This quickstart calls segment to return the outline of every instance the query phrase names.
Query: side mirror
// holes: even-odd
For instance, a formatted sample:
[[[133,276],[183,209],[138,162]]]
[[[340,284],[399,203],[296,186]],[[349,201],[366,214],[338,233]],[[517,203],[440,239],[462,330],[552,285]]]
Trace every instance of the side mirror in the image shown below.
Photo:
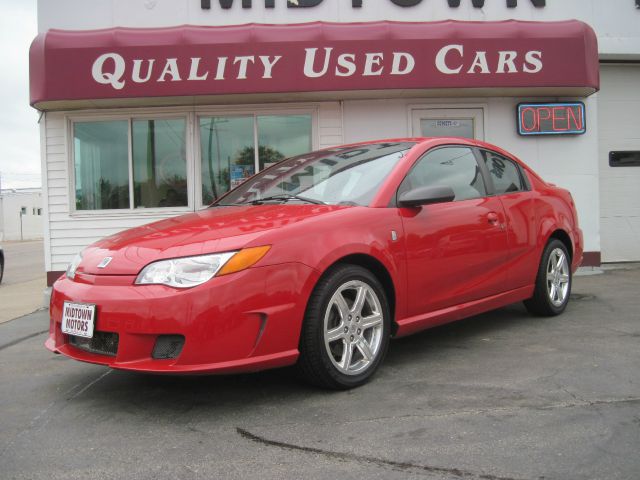
[[[398,203],[399,207],[414,207],[437,203],[449,202],[455,199],[455,194],[451,187],[447,186],[427,186],[425,187],[419,187],[403,193],[399,196]]]

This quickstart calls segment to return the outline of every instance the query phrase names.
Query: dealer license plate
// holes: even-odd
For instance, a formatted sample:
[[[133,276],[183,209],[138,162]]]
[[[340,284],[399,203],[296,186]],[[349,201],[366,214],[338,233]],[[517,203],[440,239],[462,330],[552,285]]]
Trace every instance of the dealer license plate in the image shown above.
[[[63,333],[92,339],[94,330],[95,310],[95,305],[91,304],[64,302],[63,309],[62,324],[61,328]]]

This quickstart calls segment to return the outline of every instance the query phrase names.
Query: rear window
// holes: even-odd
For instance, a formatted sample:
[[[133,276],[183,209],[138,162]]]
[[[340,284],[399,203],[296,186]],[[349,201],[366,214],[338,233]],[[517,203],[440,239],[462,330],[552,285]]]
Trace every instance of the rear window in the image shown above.
[[[525,191],[528,189],[520,168],[515,162],[503,156],[491,151],[481,150],[482,156],[493,183],[496,195]]]

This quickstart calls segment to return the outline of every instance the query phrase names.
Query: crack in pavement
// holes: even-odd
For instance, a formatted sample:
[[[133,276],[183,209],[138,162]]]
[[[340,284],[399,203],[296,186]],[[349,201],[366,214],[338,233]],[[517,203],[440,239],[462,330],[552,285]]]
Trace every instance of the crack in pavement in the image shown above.
[[[313,425],[322,426],[353,424],[389,420],[398,420],[428,418],[441,418],[462,415],[471,415],[506,412],[515,412],[526,409],[539,411],[567,408],[594,407],[605,405],[611,405],[623,403],[633,403],[640,402],[640,397],[628,397],[630,398],[619,399],[585,400],[572,403],[568,402],[546,405],[527,405],[512,407],[498,407],[479,409],[460,410],[448,412],[428,414],[411,414],[373,417],[351,420],[345,420],[333,422],[313,423]],[[267,424],[254,425],[261,428],[266,428],[278,426],[304,425],[304,422],[285,422],[287,423]]]
[[[41,331],[24,336],[8,343],[0,346],[0,351],[13,346],[31,338],[35,337],[42,334],[47,333],[49,332],[49,328],[45,330]]]
[[[427,473],[445,474],[464,479],[493,480],[519,480],[513,477],[503,477],[490,474],[473,472],[456,468],[450,468],[416,464],[383,459],[364,455],[338,452],[277,441],[268,439],[250,432],[240,427],[236,427],[236,432],[242,437],[248,440],[264,445],[283,449],[320,455],[326,457],[344,461],[353,461],[388,468],[399,469],[404,471],[411,470]]]

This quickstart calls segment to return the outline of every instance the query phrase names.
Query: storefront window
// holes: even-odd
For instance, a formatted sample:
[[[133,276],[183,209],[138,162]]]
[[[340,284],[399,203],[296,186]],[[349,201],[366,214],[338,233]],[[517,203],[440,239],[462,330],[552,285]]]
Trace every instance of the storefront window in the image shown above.
[[[163,119],[161,120],[133,120],[132,126],[133,167],[134,187],[134,208],[176,207],[188,205],[186,164],[185,119]]]
[[[79,122],[74,124],[74,157],[76,210],[117,209],[124,209],[129,208],[128,137],[128,121],[117,121]]]
[[[189,134],[187,116],[176,118],[130,118],[94,121],[76,121],[72,122],[74,158],[76,206],[77,211],[152,208],[183,208],[189,206],[189,166],[187,156]],[[312,114],[274,115],[242,114],[196,117],[200,143],[202,204],[209,204],[259,171],[285,158],[308,152],[312,149]]]
[[[254,132],[254,120],[252,115],[242,117],[213,117],[200,119],[200,133],[202,168],[202,194],[203,204],[208,204],[221,195],[255,173]]]
[[[268,115],[268,116],[257,116],[259,149],[259,160],[260,170],[285,158],[307,152],[312,149],[311,138],[311,115]]]
[[[256,172],[256,163],[261,170],[285,158],[307,152],[312,149],[312,116],[307,115],[262,115],[203,117],[199,119],[200,136],[202,183],[202,203],[207,205],[230,189],[234,188]],[[258,137],[258,158],[256,162],[255,142]]]

